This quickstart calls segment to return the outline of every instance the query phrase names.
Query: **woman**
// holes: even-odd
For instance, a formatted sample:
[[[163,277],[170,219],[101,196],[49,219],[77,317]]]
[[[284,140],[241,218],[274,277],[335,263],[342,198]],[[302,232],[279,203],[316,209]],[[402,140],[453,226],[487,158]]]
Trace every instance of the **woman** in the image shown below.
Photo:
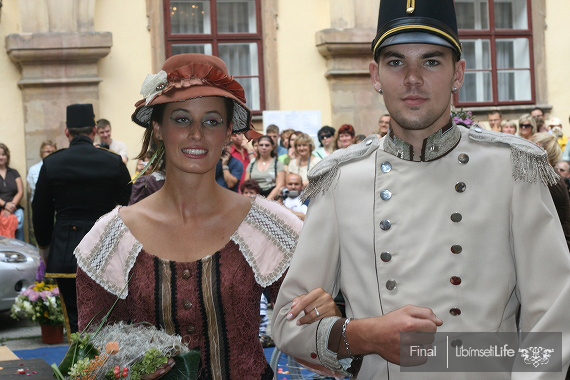
[[[312,151],[314,150],[314,143],[312,138],[306,134],[300,134],[296,139],[294,143],[297,158],[290,161],[287,172],[297,174],[301,176],[303,183],[303,187],[308,186],[308,173],[311,168],[322,160],[321,159],[312,155]]]
[[[287,141],[288,141],[287,146],[288,144],[288,150],[287,154],[280,155],[278,158],[283,164],[284,166],[288,166],[291,160],[296,158],[296,154],[294,144],[295,139],[303,132],[298,131],[294,131],[292,132],[291,132]]]
[[[529,140],[531,136],[535,134],[537,130],[536,127],[536,123],[535,118],[529,114],[525,114],[520,117],[518,121],[519,127],[519,136]]]
[[[570,247],[570,199],[567,186],[562,177],[560,176],[556,184],[548,186],[550,192],[556,208],[568,246]],[[562,151],[559,146],[556,137],[547,132],[540,132],[531,136],[530,140],[546,150],[549,164],[553,167],[562,159]]]
[[[0,175],[2,180],[0,183],[0,206],[5,214],[8,215],[12,214],[15,215],[18,221],[17,227],[15,233],[15,237],[19,240],[24,241],[24,233],[23,229],[24,217],[24,213],[22,208],[19,203],[23,195],[23,182],[17,170],[9,167],[10,161],[10,152],[6,144],[0,143]]]
[[[200,379],[269,379],[273,377],[258,339],[260,297],[265,287],[271,297],[276,296],[293,252],[300,227],[296,217],[278,204],[259,197],[251,199],[221,187],[215,182],[215,169],[223,148],[232,133],[244,133],[251,138],[251,111],[246,107],[243,88],[228,74],[224,63],[220,58],[196,54],[181,54],[167,59],[160,74],[147,76],[141,92],[147,98],[138,102],[132,120],[146,129],[140,156],[144,156],[152,139],[159,143],[153,161],[165,160],[167,176],[163,188],[134,205],[116,209],[101,218],[76,249],[79,325],[82,330],[93,317],[101,319],[100,310],[107,311],[116,299],[120,298],[110,317],[111,321],[147,322],[164,329],[167,333],[180,335],[187,347],[201,351]],[[291,319],[302,308],[307,314],[297,322],[305,323],[331,313],[332,300],[320,289],[296,300]]]
[[[329,126],[323,126],[318,132],[317,136],[320,144],[320,147],[315,150],[314,155],[322,159],[331,154],[335,149],[335,129]]]
[[[351,145],[354,144],[355,132],[355,131],[352,125],[348,124],[344,124],[339,128],[338,135],[338,147],[341,148],[346,148]]]
[[[276,200],[285,184],[285,170],[283,164],[275,157],[274,148],[274,143],[272,138],[268,136],[261,136],[258,140],[258,152],[254,161],[249,164],[246,170],[245,180],[253,179],[258,183],[261,189],[261,194],[268,199]]]
[[[516,121],[512,120],[502,120],[500,124],[500,132],[515,135],[518,133],[518,130]]]

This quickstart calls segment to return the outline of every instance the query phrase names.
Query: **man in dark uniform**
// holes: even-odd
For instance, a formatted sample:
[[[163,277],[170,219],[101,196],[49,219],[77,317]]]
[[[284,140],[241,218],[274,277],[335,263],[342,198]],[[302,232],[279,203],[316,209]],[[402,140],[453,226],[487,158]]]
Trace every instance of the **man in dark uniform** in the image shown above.
[[[40,172],[32,205],[35,236],[41,250],[48,251],[47,260],[46,276],[56,278],[69,321],[68,331],[72,333],[78,331],[75,281],[76,259],[73,254],[75,248],[99,217],[110,211],[117,205],[127,205],[131,191],[130,175],[120,156],[107,150],[95,147],[93,141],[96,131],[93,108],[91,104],[75,104],[67,107],[67,127],[64,132],[70,141],[69,148],[60,150],[45,158]]]

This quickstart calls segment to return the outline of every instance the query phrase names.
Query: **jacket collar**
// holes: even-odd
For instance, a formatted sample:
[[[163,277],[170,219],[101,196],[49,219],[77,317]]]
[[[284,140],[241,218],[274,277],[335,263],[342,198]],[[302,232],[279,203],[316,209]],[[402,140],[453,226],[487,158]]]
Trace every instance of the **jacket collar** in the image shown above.
[[[423,142],[419,160],[425,162],[436,160],[444,156],[452,150],[458,144],[461,137],[461,133],[458,127],[450,120],[448,124],[430,136],[426,138]],[[414,161],[413,147],[403,140],[396,137],[391,129],[386,136],[383,148],[386,152],[405,160]]]
[[[93,145],[93,140],[88,137],[89,136],[84,135],[80,135],[75,137],[70,141],[70,145],[72,145],[88,143],[92,145]]]

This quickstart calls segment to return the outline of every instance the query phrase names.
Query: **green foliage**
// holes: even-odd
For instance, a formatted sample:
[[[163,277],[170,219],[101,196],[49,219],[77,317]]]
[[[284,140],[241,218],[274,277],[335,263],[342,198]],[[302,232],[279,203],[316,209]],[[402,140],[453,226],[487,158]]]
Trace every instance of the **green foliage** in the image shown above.
[[[157,348],[152,348],[146,352],[141,360],[135,363],[131,368],[131,380],[141,380],[143,376],[153,373],[163,364],[167,363],[168,358],[161,353]]]

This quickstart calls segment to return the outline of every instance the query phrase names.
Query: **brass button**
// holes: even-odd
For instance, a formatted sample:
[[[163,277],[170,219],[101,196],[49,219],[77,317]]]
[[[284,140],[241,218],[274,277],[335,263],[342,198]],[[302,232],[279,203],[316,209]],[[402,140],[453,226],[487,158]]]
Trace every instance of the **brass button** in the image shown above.
[[[462,251],[462,246],[460,245],[453,245],[451,248],[451,252],[454,254],[460,254]]]
[[[380,228],[385,231],[389,230],[391,227],[391,222],[389,220],[385,219],[380,222]]]
[[[186,332],[189,334],[193,334],[195,331],[195,327],[191,325],[188,325],[186,329]]]
[[[383,262],[387,262],[391,261],[391,259],[392,255],[388,252],[382,252],[380,257]]]
[[[466,184],[463,182],[458,182],[455,186],[455,188],[456,192],[461,193],[465,192],[466,188]]]
[[[459,213],[453,213],[451,216],[451,220],[455,223],[457,223],[461,221],[462,219],[462,215]]]
[[[383,173],[387,173],[391,171],[392,170],[392,166],[390,162],[386,161],[381,164],[381,170]]]
[[[189,279],[191,275],[190,270],[187,269],[183,271],[182,275],[183,279]]]
[[[467,154],[463,153],[458,156],[459,163],[460,162],[462,164],[467,164],[469,161],[469,156]]]
[[[459,316],[461,314],[461,310],[458,308],[454,308],[450,309],[449,313],[453,316]]]
[[[395,289],[397,284],[395,280],[388,280],[386,283],[386,288],[391,291]]]
[[[191,309],[192,305],[192,303],[188,300],[186,302],[185,300],[183,307],[185,307],[183,308],[187,310]]]
[[[460,277],[456,276],[452,276],[450,279],[451,284],[456,285],[460,285],[462,281]]]
[[[386,201],[392,198],[392,193],[388,190],[384,190],[380,192],[380,198],[385,201]]]
[[[77,229],[77,227],[76,226],[72,226],[72,230],[76,231]]]

